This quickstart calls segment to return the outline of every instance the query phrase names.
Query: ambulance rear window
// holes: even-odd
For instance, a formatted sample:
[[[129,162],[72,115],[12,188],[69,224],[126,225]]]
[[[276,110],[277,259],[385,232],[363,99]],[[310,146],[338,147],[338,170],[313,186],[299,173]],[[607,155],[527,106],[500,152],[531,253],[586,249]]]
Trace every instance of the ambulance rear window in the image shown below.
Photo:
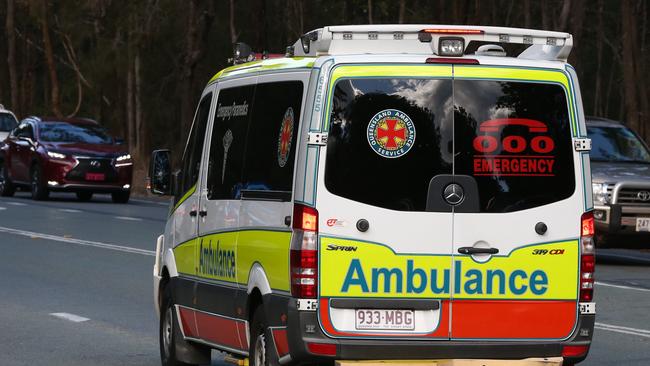
[[[325,183],[328,190],[337,195],[374,206],[403,211],[425,211],[429,183],[435,175],[452,173],[452,81],[448,79],[354,79],[338,81],[335,87],[327,149]]]
[[[501,81],[433,79],[377,79],[339,80],[334,88],[325,169],[325,186],[332,194],[379,207],[404,211],[425,211],[431,178],[441,175],[461,175],[476,183],[478,194],[478,212],[512,212],[548,204],[570,197],[576,188],[570,122],[564,89],[559,84]]]
[[[522,82],[470,80],[454,80],[454,93],[455,174],[471,176],[475,179],[478,187],[481,212],[512,212],[552,203],[570,197],[575,189],[575,178],[571,130],[566,97],[563,87],[554,84]]]

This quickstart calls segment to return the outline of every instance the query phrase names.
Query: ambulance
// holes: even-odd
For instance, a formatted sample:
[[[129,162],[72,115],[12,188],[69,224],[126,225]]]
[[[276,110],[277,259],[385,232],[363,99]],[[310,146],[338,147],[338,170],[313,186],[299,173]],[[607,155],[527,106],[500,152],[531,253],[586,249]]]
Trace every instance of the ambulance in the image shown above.
[[[155,150],[151,162],[151,188],[153,193],[174,196],[164,234],[158,238],[153,274],[155,307],[160,317],[160,350],[163,365],[209,364],[211,349],[227,352],[226,361],[257,366],[368,360],[524,360],[555,358],[572,365],[586,358],[594,331],[594,230],[589,153],[590,147],[576,72],[567,62],[573,39],[568,33],[497,27],[429,25],[359,25],[326,27],[307,33],[287,49],[286,57],[245,62],[219,72],[207,84],[199,102],[179,170],[172,172],[169,150]],[[253,58],[238,49],[236,60]]]

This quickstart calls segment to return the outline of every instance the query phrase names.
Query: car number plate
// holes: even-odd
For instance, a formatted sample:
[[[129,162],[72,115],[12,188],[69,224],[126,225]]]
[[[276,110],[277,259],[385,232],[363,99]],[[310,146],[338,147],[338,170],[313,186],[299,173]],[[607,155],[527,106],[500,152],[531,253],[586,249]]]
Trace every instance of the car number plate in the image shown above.
[[[103,173],[86,173],[85,175],[85,179],[88,181],[104,181],[105,179],[105,174]]]
[[[384,309],[357,309],[355,312],[355,326],[357,330],[415,330],[414,310]]]
[[[637,218],[636,221],[636,231],[639,232],[650,232],[650,218]]]

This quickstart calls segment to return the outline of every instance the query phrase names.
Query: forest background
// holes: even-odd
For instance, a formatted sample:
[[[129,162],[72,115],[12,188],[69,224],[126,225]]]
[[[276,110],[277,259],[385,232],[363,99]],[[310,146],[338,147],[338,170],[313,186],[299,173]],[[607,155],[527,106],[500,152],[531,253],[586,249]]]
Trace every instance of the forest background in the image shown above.
[[[197,102],[204,85],[215,73],[226,66],[235,42],[245,42],[258,52],[281,53],[305,32],[325,25],[398,23],[487,25],[532,28],[571,32],[574,37],[574,47],[569,61],[578,71],[586,114],[620,120],[637,131],[646,141],[650,141],[649,60],[649,1],[639,0],[269,0],[0,0],[0,20],[4,26],[0,34],[0,103],[13,110],[19,119],[32,115],[89,117],[97,120],[126,141],[136,163],[135,190],[142,190],[151,149],[170,148],[177,160],[182,151]]]

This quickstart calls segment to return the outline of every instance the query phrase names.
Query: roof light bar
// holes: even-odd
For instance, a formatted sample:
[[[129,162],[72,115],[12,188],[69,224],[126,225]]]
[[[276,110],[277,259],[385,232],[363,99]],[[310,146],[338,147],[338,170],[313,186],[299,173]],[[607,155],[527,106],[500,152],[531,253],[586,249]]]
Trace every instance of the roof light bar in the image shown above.
[[[415,24],[410,25],[394,24],[379,25],[371,24],[369,25],[353,25],[327,26],[306,34],[293,45],[295,56],[347,55],[362,54],[429,54],[450,57],[459,57],[457,42],[447,43],[444,53],[440,53],[440,40],[451,37],[462,39],[466,48],[474,40],[486,44],[506,43],[526,45],[525,50],[515,56],[522,59],[560,61],[566,62],[573,44],[572,36],[568,33],[529,29],[500,27]],[[510,57],[507,53],[495,48],[484,48],[478,54],[484,56],[493,56]]]

